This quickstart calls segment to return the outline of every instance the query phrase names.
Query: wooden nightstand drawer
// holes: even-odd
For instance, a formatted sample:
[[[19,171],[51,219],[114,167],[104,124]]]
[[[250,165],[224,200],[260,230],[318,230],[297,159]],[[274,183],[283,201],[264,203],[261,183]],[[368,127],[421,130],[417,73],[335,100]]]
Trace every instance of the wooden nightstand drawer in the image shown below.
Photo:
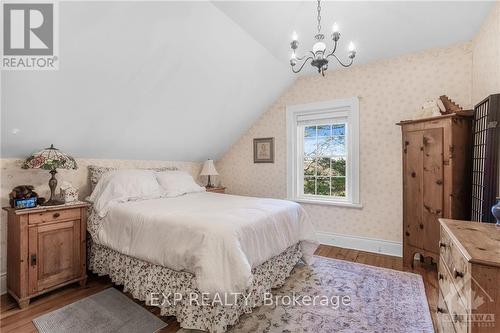
[[[50,211],[34,213],[30,213],[28,218],[29,224],[35,224],[47,222],[55,222],[67,220],[73,220],[80,219],[81,215],[80,208],[73,208],[69,209],[59,210],[54,211]]]

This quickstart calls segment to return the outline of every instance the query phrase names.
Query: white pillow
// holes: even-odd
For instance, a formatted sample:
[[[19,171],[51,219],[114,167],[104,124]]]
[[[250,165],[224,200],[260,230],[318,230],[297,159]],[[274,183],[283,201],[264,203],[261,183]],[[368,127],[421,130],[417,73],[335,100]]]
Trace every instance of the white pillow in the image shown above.
[[[115,203],[124,202],[132,200],[157,198],[161,197],[162,192],[156,179],[154,171],[150,170],[124,169],[107,172],[101,177],[89,198],[90,201],[93,202],[94,208],[100,217],[104,217],[107,213],[111,205]]]
[[[200,186],[196,183],[191,175],[185,172],[181,171],[165,171],[163,172],[156,172],[156,176],[157,180],[163,191],[163,196],[168,197],[172,197],[179,196],[184,194],[197,192],[201,192],[205,191],[205,188]]]

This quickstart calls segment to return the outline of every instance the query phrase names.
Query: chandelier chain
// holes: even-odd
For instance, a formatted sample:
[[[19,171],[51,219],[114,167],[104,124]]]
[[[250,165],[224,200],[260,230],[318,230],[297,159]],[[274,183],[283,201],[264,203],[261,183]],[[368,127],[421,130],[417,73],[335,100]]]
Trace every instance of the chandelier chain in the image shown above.
[[[317,25],[318,33],[320,33],[321,29],[321,7],[320,0],[318,0],[317,3],[318,3],[317,8],[317,13],[318,11],[317,18],[318,23]]]

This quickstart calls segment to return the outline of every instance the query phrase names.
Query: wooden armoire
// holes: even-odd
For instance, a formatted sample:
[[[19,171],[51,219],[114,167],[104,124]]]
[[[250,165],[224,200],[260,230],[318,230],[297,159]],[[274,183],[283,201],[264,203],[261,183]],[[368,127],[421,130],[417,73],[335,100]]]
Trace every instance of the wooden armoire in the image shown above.
[[[403,266],[412,268],[415,255],[419,253],[421,261],[425,257],[431,257],[436,263],[439,259],[439,247],[440,231],[439,218],[461,219],[466,220],[470,218],[470,197],[471,185],[470,176],[472,160],[471,156],[472,136],[472,112],[463,112],[416,120],[398,122],[402,129],[403,185]]]

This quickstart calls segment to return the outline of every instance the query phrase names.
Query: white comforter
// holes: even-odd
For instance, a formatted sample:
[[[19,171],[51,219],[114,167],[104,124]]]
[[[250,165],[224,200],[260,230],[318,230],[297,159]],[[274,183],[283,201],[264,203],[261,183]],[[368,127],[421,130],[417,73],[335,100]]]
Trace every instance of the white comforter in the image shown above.
[[[121,253],[175,270],[191,272],[195,275],[199,290],[210,294],[221,293],[243,292],[252,281],[251,268],[257,266],[295,244],[301,242],[304,260],[309,263],[317,244],[313,228],[301,206],[293,202],[281,200],[256,198],[204,192],[176,197],[127,202],[113,205],[102,221],[102,226],[99,231],[97,242]]]

